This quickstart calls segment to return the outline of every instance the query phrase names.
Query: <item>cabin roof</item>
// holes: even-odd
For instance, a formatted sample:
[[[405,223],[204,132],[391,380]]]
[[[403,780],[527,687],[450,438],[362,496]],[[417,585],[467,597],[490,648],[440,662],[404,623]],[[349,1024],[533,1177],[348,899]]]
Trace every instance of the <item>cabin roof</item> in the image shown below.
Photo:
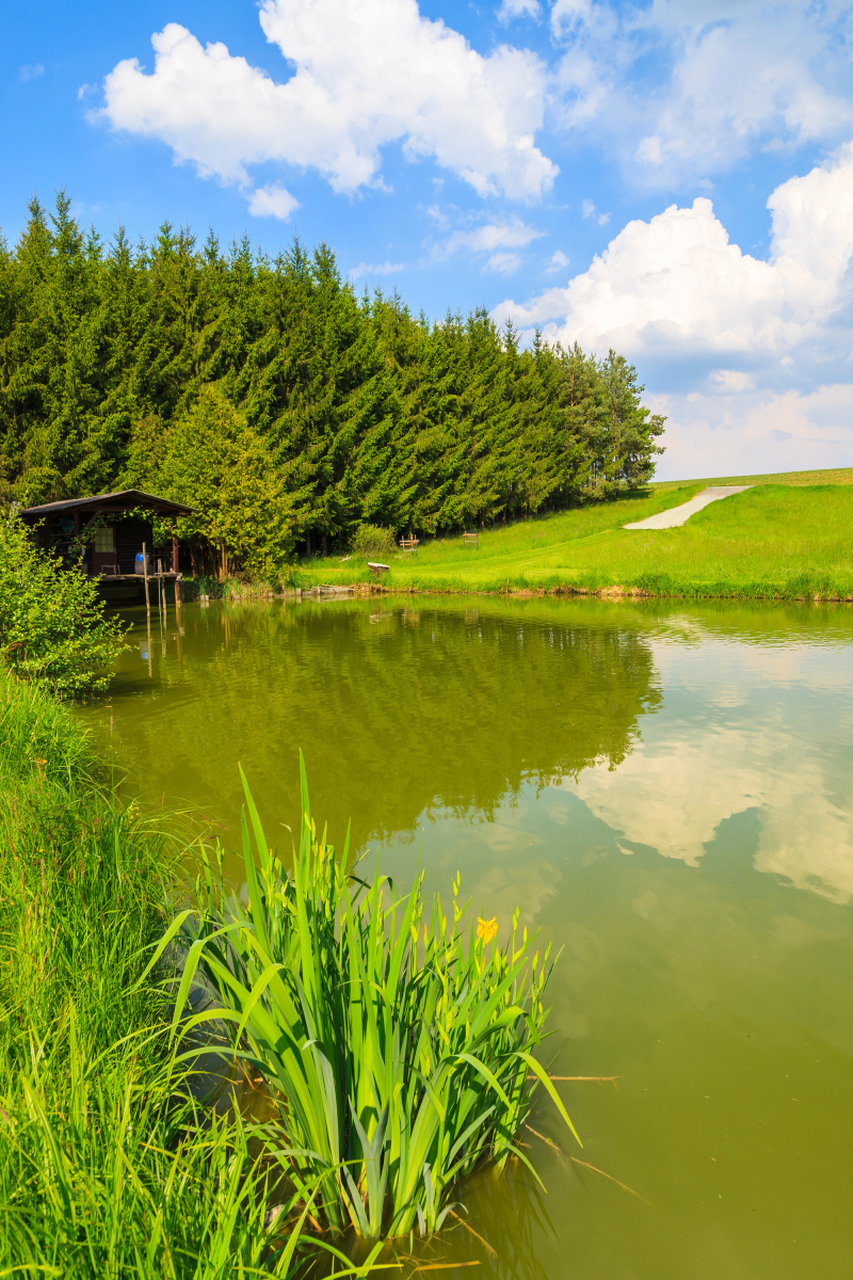
[[[90,512],[111,511],[120,512],[139,507],[147,509],[161,515],[184,516],[195,513],[192,507],[136,489],[129,489],[81,498],[63,500],[21,509],[21,516],[39,516],[74,511],[81,513]]]

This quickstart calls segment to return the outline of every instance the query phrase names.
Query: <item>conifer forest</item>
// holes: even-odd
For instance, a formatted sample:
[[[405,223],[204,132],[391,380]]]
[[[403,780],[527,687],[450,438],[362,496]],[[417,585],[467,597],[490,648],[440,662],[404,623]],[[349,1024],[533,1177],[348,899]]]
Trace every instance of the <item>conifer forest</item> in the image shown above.
[[[652,477],[663,421],[642,405],[637,370],[614,350],[602,358],[535,339],[526,347],[511,323],[500,330],[483,307],[434,322],[413,313],[396,293],[359,293],[343,279],[332,251],[324,245],[308,252],[297,239],[275,259],[253,251],[247,238],[224,249],[211,232],[203,243],[189,231],[164,224],[153,242],[133,245],[121,229],[108,244],[72,217],[70,197],[60,192],[51,214],[33,199],[25,228],[15,246],[0,242],[0,482],[4,499],[28,505],[135,486],[194,505],[199,515],[185,522],[184,535],[227,547],[232,563],[255,572],[270,571],[293,554],[348,546],[354,529],[363,522],[431,535],[564,508],[642,485]]]

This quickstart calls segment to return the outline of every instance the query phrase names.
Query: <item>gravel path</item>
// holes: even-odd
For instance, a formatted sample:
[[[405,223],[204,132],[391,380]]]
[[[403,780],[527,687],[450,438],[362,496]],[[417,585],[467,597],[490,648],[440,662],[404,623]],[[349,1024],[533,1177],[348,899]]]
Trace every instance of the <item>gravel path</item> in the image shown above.
[[[754,486],[745,485],[741,486],[711,486],[683,504],[640,521],[624,525],[624,529],[663,529],[681,526],[694,514],[713,502],[744,491]]]

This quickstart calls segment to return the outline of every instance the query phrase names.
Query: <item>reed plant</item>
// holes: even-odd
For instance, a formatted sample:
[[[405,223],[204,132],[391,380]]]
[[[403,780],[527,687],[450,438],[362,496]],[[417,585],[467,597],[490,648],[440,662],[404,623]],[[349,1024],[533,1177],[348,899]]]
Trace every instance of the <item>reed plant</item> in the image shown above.
[[[242,839],[247,901],[226,888],[221,846],[208,851],[197,885],[199,913],[178,916],[169,935],[182,931],[188,949],[176,1005],[176,1029],[191,985],[201,968],[218,993],[220,1005],[183,1024],[190,1028],[209,1018],[228,1020],[233,1032],[231,1051],[265,1076],[277,1105],[279,1124],[273,1147],[288,1163],[296,1187],[323,1179],[317,1203],[321,1223],[335,1235],[353,1227],[358,1237],[377,1238],[438,1231],[449,1212],[454,1185],[487,1159],[503,1166],[510,1155],[527,1160],[513,1140],[529,1111],[534,1086],[541,1082],[572,1132],[571,1122],[535,1051],[542,1043],[546,1013],[543,997],[552,966],[547,949],[541,957],[515,915],[507,944],[496,945],[497,921],[465,922],[458,875],[447,914],[438,897],[426,905],[421,875],[405,897],[378,870],[370,885],[349,870],[348,838],[338,853],[317,830],[310,813],[304,765],[300,760],[302,819],[290,874],[270,847],[246,782]]]

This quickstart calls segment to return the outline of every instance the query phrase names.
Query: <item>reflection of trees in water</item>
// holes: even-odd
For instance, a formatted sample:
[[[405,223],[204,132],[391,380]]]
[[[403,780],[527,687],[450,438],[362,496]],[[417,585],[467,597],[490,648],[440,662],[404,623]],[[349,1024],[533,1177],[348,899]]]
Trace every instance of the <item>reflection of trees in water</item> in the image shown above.
[[[301,745],[308,764],[314,812],[327,817],[335,834],[352,815],[356,841],[413,830],[420,814],[434,806],[487,816],[527,780],[543,785],[580,772],[595,763],[618,764],[632,748],[640,715],[661,702],[651,654],[643,635],[598,617],[588,626],[573,612],[570,623],[556,616],[532,619],[505,610],[432,608],[421,601],[417,610],[373,602],[364,604],[186,610],[181,679],[174,645],[161,674],[160,694],[151,705],[124,703],[121,720],[134,773],[205,807],[218,800],[222,816],[232,818],[239,807],[235,764],[240,759],[265,807],[287,820],[297,803],[295,753]]]

